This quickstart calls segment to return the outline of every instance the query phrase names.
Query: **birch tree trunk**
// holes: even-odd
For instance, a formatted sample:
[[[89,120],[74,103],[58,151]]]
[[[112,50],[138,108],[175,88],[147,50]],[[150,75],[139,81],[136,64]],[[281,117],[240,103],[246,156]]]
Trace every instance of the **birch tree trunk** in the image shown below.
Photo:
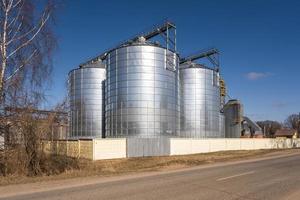
[[[49,0],[32,1],[30,0],[0,0],[0,97],[0,136],[4,136],[5,141],[11,141],[7,146],[5,143],[5,149],[13,150],[18,144],[22,144],[20,148],[24,148],[18,152],[26,152],[26,158],[23,158],[28,168],[28,174],[32,175],[36,175],[40,173],[39,165],[41,158],[40,144],[41,132],[45,132],[45,125],[42,126],[39,121],[43,121],[43,119],[31,110],[36,110],[43,99],[45,83],[49,80],[52,66],[52,53],[56,45],[55,37],[52,31],[54,5],[53,1]],[[6,159],[11,155],[4,155]]]

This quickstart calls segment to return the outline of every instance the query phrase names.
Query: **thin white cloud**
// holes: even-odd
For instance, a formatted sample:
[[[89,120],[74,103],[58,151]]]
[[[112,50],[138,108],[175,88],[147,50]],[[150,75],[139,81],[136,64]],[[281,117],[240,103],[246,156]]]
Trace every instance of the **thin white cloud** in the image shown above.
[[[272,106],[275,108],[279,108],[279,109],[287,107],[289,104],[286,102],[275,102],[271,104],[273,105]]]
[[[272,75],[272,74],[268,72],[264,73],[266,72],[250,72],[246,74],[246,78],[249,80],[256,80],[268,77]]]

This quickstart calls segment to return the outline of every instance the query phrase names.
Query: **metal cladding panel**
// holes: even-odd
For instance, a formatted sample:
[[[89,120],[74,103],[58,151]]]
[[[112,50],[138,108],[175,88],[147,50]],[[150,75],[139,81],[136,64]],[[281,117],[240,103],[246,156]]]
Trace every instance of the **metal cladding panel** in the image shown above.
[[[170,138],[166,137],[161,137],[159,138],[127,138],[127,157],[137,157],[156,156],[166,156],[170,155]]]
[[[223,113],[220,113],[220,117],[219,120],[220,120],[219,127],[220,131],[220,135],[223,139],[225,136],[225,117]]]
[[[73,70],[69,73],[69,77],[68,81],[69,87],[70,113],[70,131],[69,138],[91,138],[102,137],[103,133],[103,117],[104,109],[103,111],[104,96],[103,92],[105,76],[106,76],[105,70],[104,68],[90,67],[80,68]]]
[[[220,98],[219,77],[219,73],[214,70],[206,68],[200,67],[195,67],[194,63],[190,63],[186,64],[182,64],[180,67],[181,93],[181,128],[180,137],[193,138],[220,138],[224,137],[224,133],[223,129],[224,125],[224,121],[220,112]]]
[[[106,59],[107,69],[106,94],[106,137],[128,137],[153,138],[163,136],[175,136],[179,128],[179,103],[178,98],[179,94],[178,89],[178,56],[174,53],[160,47],[144,44],[122,47],[113,51],[108,54]]]

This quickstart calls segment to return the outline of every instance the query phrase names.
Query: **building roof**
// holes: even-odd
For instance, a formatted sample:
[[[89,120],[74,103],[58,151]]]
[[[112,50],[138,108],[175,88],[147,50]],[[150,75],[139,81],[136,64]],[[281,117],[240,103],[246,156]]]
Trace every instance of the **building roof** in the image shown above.
[[[296,132],[296,130],[287,128],[282,128],[284,129],[280,129],[275,132],[275,137],[278,136],[276,137],[285,136],[293,136]]]

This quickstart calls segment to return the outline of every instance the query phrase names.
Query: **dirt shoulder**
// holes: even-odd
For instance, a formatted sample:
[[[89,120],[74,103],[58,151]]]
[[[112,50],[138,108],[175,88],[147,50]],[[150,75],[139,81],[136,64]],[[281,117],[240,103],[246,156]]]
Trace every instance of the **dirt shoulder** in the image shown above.
[[[40,187],[44,185],[52,184],[62,186],[60,185],[71,184],[67,181],[78,181],[78,178],[83,178],[91,180],[100,178],[104,179],[113,177],[117,177],[121,175],[132,175],[150,173],[176,170],[181,169],[216,163],[222,163],[232,161],[248,160],[249,159],[271,157],[300,153],[300,149],[290,149],[288,150],[263,150],[241,151],[228,151],[209,153],[178,156],[149,157],[141,158],[134,158],[120,159],[96,161],[83,160],[79,160],[78,169],[70,169],[58,175],[44,176],[36,177],[16,176],[0,177],[0,189],[8,185],[21,184],[17,186],[20,187],[33,185],[37,182]]]

